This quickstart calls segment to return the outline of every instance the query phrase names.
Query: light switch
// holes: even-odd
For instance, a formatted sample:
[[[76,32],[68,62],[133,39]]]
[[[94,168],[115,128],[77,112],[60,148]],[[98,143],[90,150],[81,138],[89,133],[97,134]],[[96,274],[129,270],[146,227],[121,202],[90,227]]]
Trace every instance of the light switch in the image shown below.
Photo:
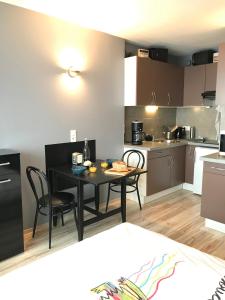
[[[77,131],[75,130],[70,130],[70,142],[76,142],[77,140]]]

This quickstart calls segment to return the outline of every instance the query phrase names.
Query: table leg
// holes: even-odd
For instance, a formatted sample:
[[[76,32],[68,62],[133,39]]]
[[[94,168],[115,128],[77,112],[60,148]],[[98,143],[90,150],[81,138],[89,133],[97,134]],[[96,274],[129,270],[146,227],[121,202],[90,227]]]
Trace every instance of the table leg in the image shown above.
[[[77,227],[78,233],[78,241],[81,241],[83,238],[83,218],[84,220],[83,211],[83,183],[79,181],[78,185],[77,186],[77,194],[78,198],[77,202],[77,206],[78,222],[77,221],[78,229]]]
[[[48,170],[47,173],[48,180],[49,184],[50,194],[52,195],[56,190],[56,175],[54,171],[52,170]],[[59,216],[55,215],[53,217],[53,226],[56,227],[58,222],[58,217]]]
[[[99,190],[99,186],[95,186],[95,208],[98,212],[99,210],[99,192],[100,194]]]
[[[49,185],[50,192],[53,193],[53,178],[55,175],[53,171],[48,169],[47,172],[47,177]]]
[[[127,180],[123,179],[121,181],[121,210],[122,222],[126,222],[126,181]]]
[[[58,222],[58,217],[59,216],[55,215],[53,217],[53,226],[56,227]]]

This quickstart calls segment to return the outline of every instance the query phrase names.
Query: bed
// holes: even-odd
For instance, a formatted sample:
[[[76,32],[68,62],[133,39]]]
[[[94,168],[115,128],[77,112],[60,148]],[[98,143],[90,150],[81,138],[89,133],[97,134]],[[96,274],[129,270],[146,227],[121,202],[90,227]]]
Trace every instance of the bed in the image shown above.
[[[5,300],[21,299],[26,300],[46,299],[85,300],[93,299],[136,300],[181,300],[190,299],[194,300],[225,299],[225,262],[221,260],[184,245],[158,234],[129,223],[123,223],[99,234],[40,259],[5,275],[0,278],[0,288],[1,298]]]

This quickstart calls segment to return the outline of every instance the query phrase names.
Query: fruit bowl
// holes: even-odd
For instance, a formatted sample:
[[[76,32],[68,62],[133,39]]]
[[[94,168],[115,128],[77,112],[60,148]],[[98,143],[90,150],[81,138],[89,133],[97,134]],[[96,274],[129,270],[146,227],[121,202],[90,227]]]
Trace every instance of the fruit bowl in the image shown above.
[[[86,167],[84,166],[73,166],[72,169],[73,174],[78,175],[79,175],[83,174],[86,169]]]

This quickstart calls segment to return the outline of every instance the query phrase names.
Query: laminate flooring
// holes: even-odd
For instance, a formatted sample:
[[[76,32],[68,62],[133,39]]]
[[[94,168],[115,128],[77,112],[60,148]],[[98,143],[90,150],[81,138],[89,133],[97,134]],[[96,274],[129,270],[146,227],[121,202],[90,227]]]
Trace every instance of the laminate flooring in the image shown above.
[[[162,234],[178,242],[185,244],[225,260],[225,234],[211,229],[205,228],[204,223],[204,219],[200,215],[200,204],[201,200],[200,196],[194,195],[189,191],[181,190],[144,205],[142,211],[140,211],[137,203],[127,199],[127,222],[133,223],[145,228]],[[26,230],[24,235],[25,245],[25,252],[0,263],[0,276],[12,270],[37,259],[41,257],[52,253],[77,242],[77,232],[72,213],[65,216],[65,227],[59,225],[53,229],[52,242],[52,249],[48,250],[48,225],[42,225],[38,226],[35,238],[32,239],[32,230]],[[84,238],[90,237],[100,232],[108,229],[116,225],[121,223],[121,216],[118,214],[92,225],[85,227]],[[119,205],[119,200],[115,199],[110,202],[110,207],[115,207]],[[105,205],[103,202],[102,208],[104,211]],[[84,215],[88,219],[88,213]]]

